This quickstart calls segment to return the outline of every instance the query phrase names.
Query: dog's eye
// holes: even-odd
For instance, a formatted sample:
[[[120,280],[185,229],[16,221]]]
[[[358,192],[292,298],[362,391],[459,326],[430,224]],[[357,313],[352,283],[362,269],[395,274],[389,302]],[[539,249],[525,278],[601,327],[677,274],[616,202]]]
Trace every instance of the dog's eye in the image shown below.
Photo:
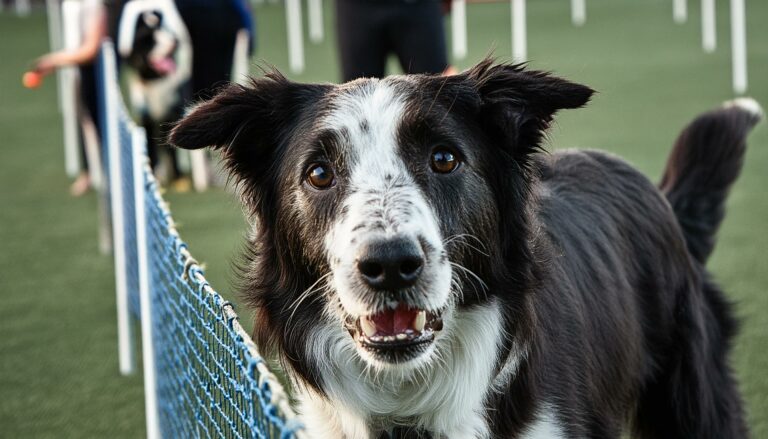
[[[335,182],[334,174],[330,166],[321,164],[316,164],[311,166],[308,170],[306,178],[310,185],[318,189],[327,189],[333,186]]]
[[[441,148],[433,150],[431,157],[431,166],[433,170],[438,173],[452,173],[459,165],[459,159],[454,153],[447,149]]]

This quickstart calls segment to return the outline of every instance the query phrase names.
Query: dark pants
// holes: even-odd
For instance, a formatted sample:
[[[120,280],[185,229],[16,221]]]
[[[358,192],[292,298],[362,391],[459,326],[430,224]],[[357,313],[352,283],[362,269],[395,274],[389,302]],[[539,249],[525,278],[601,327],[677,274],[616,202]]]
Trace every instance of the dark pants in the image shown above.
[[[193,100],[197,101],[213,97],[213,91],[230,79],[233,60],[233,54],[237,32],[243,27],[241,18],[237,11],[224,0],[217,0],[207,7],[195,2],[177,2],[177,6],[190,35],[193,50],[192,87]]]
[[[337,35],[341,56],[343,81],[347,81],[362,77],[384,77],[387,56],[391,53],[396,54],[403,70],[408,73],[442,73],[448,66],[442,8],[439,0],[336,0]]]
[[[98,98],[99,89],[98,87],[96,69],[96,62],[79,66],[80,82],[80,96],[83,109],[90,116],[94,123],[99,139],[102,138],[101,132],[103,124],[103,116],[99,109]],[[85,137],[81,134],[80,151],[83,168],[86,172],[89,168],[89,165],[85,150]]]

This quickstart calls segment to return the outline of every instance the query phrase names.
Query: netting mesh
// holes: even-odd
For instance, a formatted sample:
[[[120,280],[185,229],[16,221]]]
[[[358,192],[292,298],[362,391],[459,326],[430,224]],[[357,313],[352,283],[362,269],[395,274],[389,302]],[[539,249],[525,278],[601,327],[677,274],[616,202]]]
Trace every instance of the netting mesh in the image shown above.
[[[232,306],[211,288],[174,229],[171,216],[164,206],[151,175],[145,174],[147,178],[146,214],[148,222],[149,263],[151,275],[159,408],[162,432],[172,432],[174,437],[274,438],[291,437],[298,424],[285,421],[273,399],[274,378],[260,358],[253,355],[254,347],[240,326]]]
[[[295,418],[286,395],[276,378],[268,369],[250,338],[240,325],[233,306],[212,289],[205,279],[202,271],[181,240],[149,166],[146,154],[142,156],[141,181],[133,182],[132,148],[145,150],[147,140],[135,137],[144,131],[136,131],[120,98],[117,107],[105,110],[106,117],[116,118],[119,126],[119,156],[122,177],[124,194],[124,214],[127,251],[125,259],[129,301],[137,317],[141,301],[136,239],[136,226],[140,220],[146,225],[146,247],[152,327],[152,340],[155,362],[155,379],[160,430],[163,437],[196,438],[288,438],[301,437],[301,426]],[[136,218],[136,198],[144,198],[144,218]],[[103,87],[117,87],[116,78],[102,78]],[[134,183],[143,189],[143,197],[133,197]]]

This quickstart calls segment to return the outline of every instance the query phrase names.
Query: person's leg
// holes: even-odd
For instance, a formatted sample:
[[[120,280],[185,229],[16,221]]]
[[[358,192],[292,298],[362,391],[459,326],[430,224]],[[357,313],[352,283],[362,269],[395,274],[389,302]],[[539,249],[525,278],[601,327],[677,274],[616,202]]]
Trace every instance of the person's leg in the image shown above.
[[[240,19],[236,10],[226,7],[218,7],[202,8],[196,7],[180,8],[180,12],[190,35],[193,53],[192,80],[192,96],[195,101],[212,98],[214,89],[230,79],[233,59],[235,41],[239,26]]]
[[[389,32],[394,48],[404,72],[409,73],[429,73],[438,74],[444,72],[448,65],[446,39],[441,4],[439,0],[422,0],[420,1],[398,3],[399,9],[397,16],[392,19],[389,26]]]
[[[102,127],[100,122],[101,116],[98,103],[96,73],[94,64],[84,65],[79,67],[80,82],[79,86],[80,96],[80,100],[79,105],[82,118],[90,118],[95,129],[97,135],[95,140],[100,143],[101,135],[100,131]],[[90,166],[100,166],[100,164],[93,164],[89,163],[89,155],[86,150],[86,143],[89,136],[85,132],[82,123],[78,123],[81,132],[80,141],[80,153],[82,166],[82,170],[70,187],[70,194],[77,197],[83,195],[90,189],[91,181],[89,171]]]
[[[388,12],[386,6],[377,1],[363,0],[336,0],[336,21],[338,45],[341,59],[342,80],[345,82],[362,77],[383,77],[385,69],[388,42],[383,23]]]

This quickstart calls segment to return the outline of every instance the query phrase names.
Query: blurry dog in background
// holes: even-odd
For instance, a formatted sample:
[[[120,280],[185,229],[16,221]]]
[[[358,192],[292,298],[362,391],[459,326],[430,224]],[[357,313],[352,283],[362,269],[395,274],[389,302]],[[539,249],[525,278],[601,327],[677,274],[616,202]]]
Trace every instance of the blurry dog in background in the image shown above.
[[[184,108],[191,96],[192,50],[191,42],[186,29],[173,3],[168,1],[132,0],[127,3],[121,17],[118,39],[119,54],[128,67],[127,80],[132,109],[139,122],[147,131],[149,157],[158,177],[165,182],[176,180],[181,174],[175,150],[166,147],[162,127],[181,118],[184,113]]]
[[[170,143],[189,150],[209,146],[220,149],[254,221],[242,293],[256,310],[254,336],[261,349],[279,355],[295,385],[309,437],[328,439],[431,438],[617,439],[628,433],[640,438],[742,439],[747,435],[741,398],[727,360],[736,325],[727,299],[705,268],[724,214],[726,195],[741,170],[747,135],[763,114],[754,99],[739,99],[699,116],[679,135],[658,188],[619,157],[596,151],[543,152],[542,141],[558,110],[585,106],[593,92],[590,88],[541,72],[486,60],[462,74],[444,77],[418,75],[360,79],[343,85],[293,83],[275,71],[246,85],[232,85],[196,108],[171,131]]]

